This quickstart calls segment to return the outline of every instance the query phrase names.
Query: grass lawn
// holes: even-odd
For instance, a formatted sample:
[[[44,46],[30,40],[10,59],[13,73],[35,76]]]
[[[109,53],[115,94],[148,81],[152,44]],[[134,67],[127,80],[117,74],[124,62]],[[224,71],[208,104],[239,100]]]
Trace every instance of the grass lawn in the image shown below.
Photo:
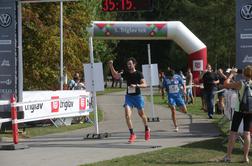
[[[112,88],[108,87],[110,88],[105,88],[105,91],[101,92],[97,92],[97,95],[104,95],[109,93],[118,92],[125,91],[125,88]]]
[[[190,144],[181,147],[169,148],[164,149],[152,152],[135,155],[119,158],[114,159],[112,160],[104,161],[92,164],[88,164],[85,166],[109,166],[113,165],[118,166],[132,166],[130,165],[139,166],[148,166],[165,165],[186,166],[190,165],[197,166],[203,166],[207,165],[218,166],[222,166],[226,165],[231,166],[248,165],[241,163],[242,159],[242,151],[240,150],[238,144],[233,154],[232,163],[228,164],[222,163],[218,161],[225,155],[226,145],[222,144],[223,139],[221,138],[214,139]]]
[[[201,166],[208,165],[219,166],[230,165],[228,166],[249,165],[242,162],[243,154],[239,143],[236,143],[232,158],[232,163],[228,164],[222,163],[218,161],[225,155],[226,149],[226,142],[224,141],[229,128],[229,124],[228,120],[221,115],[215,115],[214,118],[213,123],[219,126],[220,129],[223,133],[223,137],[218,138],[194,143],[179,147],[169,148],[164,149],[146,153],[118,158],[112,160],[104,161],[92,164],[87,164],[87,166],[112,166],[110,165],[127,166],[132,165],[141,166],[170,165],[186,166],[190,165],[195,166]],[[193,117],[198,116],[208,118],[207,113],[200,110],[201,106],[201,102],[200,98],[196,98],[196,102],[192,105],[188,105],[188,113],[192,115]],[[154,103],[162,105],[167,106],[166,101],[162,99],[159,95],[154,95]],[[252,160],[252,157],[249,158]]]

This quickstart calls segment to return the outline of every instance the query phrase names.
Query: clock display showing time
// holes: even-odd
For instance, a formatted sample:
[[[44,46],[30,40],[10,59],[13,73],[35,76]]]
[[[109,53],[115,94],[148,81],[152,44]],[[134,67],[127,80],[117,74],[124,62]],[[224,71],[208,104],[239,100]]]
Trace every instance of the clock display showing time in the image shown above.
[[[152,0],[102,0],[102,11],[106,12],[121,11],[148,11],[152,10],[153,6]]]

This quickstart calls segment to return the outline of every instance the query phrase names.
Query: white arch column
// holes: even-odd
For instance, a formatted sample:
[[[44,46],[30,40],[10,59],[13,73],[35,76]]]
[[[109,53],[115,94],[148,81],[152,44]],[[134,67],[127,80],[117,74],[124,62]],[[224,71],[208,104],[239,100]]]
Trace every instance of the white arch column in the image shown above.
[[[188,65],[192,70],[194,79],[198,80],[200,72],[205,69],[207,62],[207,49],[206,45],[197,38],[182,22],[178,21],[156,22],[135,22],[101,21],[94,21],[91,28],[89,30],[90,35],[95,39],[112,40],[110,39],[119,40],[172,40],[176,42],[189,56],[188,61]]]

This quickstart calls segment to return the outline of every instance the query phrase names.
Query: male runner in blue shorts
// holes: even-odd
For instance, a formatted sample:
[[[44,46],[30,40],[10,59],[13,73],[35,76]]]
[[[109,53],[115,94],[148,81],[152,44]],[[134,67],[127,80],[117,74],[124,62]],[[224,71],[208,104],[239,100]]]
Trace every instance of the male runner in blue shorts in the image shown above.
[[[175,73],[173,70],[169,69],[166,76],[164,78],[163,84],[167,92],[167,96],[168,104],[171,110],[172,114],[172,118],[176,132],[178,132],[178,128],[176,118],[176,106],[178,106],[179,107],[181,112],[186,113],[187,113],[187,110],[184,99],[183,100],[182,94],[180,91],[181,85],[183,88],[184,94],[186,90],[185,84],[184,84],[182,79],[180,76],[173,74]]]
[[[123,79],[127,81],[127,93],[125,96],[125,104],[124,102],[125,114],[126,122],[129,129],[130,133],[129,143],[133,143],[135,141],[136,137],[135,132],[134,134],[132,122],[131,120],[132,108],[135,107],[138,111],[139,116],[142,118],[145,128],[145,139],[147,142],[150,138],[150,130],[147,124],[147,118],[144,112],[144,101],[140,88],[144,88],[147,86],[142,73],[140,72],[135,69],[137,61],[132,57],[127,60],[127,70],[122,74],[120,75],[124,78]],[[116,78],[120,76],[118,72],[114,69],[113,65],[113,61],[109,61],[109,67],[114,78]]]

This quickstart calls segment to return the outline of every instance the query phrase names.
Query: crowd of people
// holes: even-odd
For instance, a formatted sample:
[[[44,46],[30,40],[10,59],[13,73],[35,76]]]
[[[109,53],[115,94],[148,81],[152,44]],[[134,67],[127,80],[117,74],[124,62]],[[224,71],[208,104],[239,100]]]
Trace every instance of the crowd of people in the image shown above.
[[[250,65],[246,67],[242,70],[238,70],[234,68],[225,70],[221,69],[221,68],[216,71],[213,71],[211,65],[208,64],[205,71],[200,72],[200,77],[197,81],[193,79],[193,75],[189,67],[185,75],[181,71],[176,74],[174,70],[168,67],[166,71],[159,73],[159,90],[163,99],[166,99],[171,112],[174,126],[174,131],[178,132],[179,129],[176,118],[176,108],[177,106],[182,113],[187,113],[187,104],[194,104],[195,102],[194,96],[196,95],[195,87],[201,90],[196,93],[201,96],[202,102],[202,110],[208,113],[209,120],[213,118],[214,113],[224,114],[225,103],[225,89],[233,89],[239,98],[237,101],[235,111],[232,118],[232,122],[228,144],[227,149],[227,153],[223,159],[224,162],[230,162],[232,152],[236,138],[237,132],[241,122],[243,119],[244,141],[244,161],[248,163],[249,161],[248,155],[250,144],[250,131],[252,120],[252,66]],[[133,124],[131,120],[132,113],[132,109],[136,107],[139,116],[142,120],[144,127],[145,134],[144,138],[147,142],[151,137],[146,115],[144,111],[144,100],[140,90],[147,87],[146,82],[141,71],[136,70],[136,65],[137,63],[135,58],[130,57],[126,63],[126,70],[120,72],[116,71],[113,65],[113,61],[109,61],[108,65],[113,78],[120,81],[120,87],[123,80],[126,80],[126,91],[124,103],[124,107],[126,123],[129,130],[130,135],[128,143],[134,143],[137,137],[135,133],[134,134]],[[85,88],[81,84],[78,73],[74,75],[74,79],[69,82],[69,90]],[[235,81],[234,77],[238,74],[237,73],[243,74],[243,81]],[[218,102],[215,104],[215,95],[218,95]],[[246,97],[246,102],[244,105],[245,99]]]
[[[232,101],[234,106],[231,121],[231,126],[227,149],[227,153],[221,161],[227,162],[231,162],[231,156],[235,141],[237,139],[238,129],[243,120],[244,156],[244,162],[249,163],[249,159],[248,157],[251,140],[251,135],[250,133],[252,121],[252,66],[250,65],[246,66],[243,70],[239,70],[234,68],[228,69],[224,72],[220,67],[217,72],[213,71],[211,66],[209,63],[206,67],[206,71],[201,72],[200,79],[196,82],[202,84],[200,92],[201,97],[202,101],[202,110],[205,110],[208,114],[209,119],[212,119],[215,112],[218,113],[224,113],[225,101],[225,94],[227,90],[231,90],[237,96],[236,100]],[[163,99],[165,94],[164,89],[167,93],[167,100],[169,105],[172,112],[172,117],[176,132],[178,129],[176,121],[175,106],[178,106],[182,112],[187,113],[186,104],[194,103],[192,88],[194,84],[192,77],[191,69],[188,69],[186,77],[180,71],[178,75],[175,74],[174,70],[168,68],[167,72],[160,72],[159,79],[160,77],[160,84],[159,88]],[[239,74],[243,74],[241,81],[237,81],[233,78]],[[218,101],[215,105],[215,95],[219,96],[218,97]],[[230,110],[225,110],[226,111],[232,111]]]

